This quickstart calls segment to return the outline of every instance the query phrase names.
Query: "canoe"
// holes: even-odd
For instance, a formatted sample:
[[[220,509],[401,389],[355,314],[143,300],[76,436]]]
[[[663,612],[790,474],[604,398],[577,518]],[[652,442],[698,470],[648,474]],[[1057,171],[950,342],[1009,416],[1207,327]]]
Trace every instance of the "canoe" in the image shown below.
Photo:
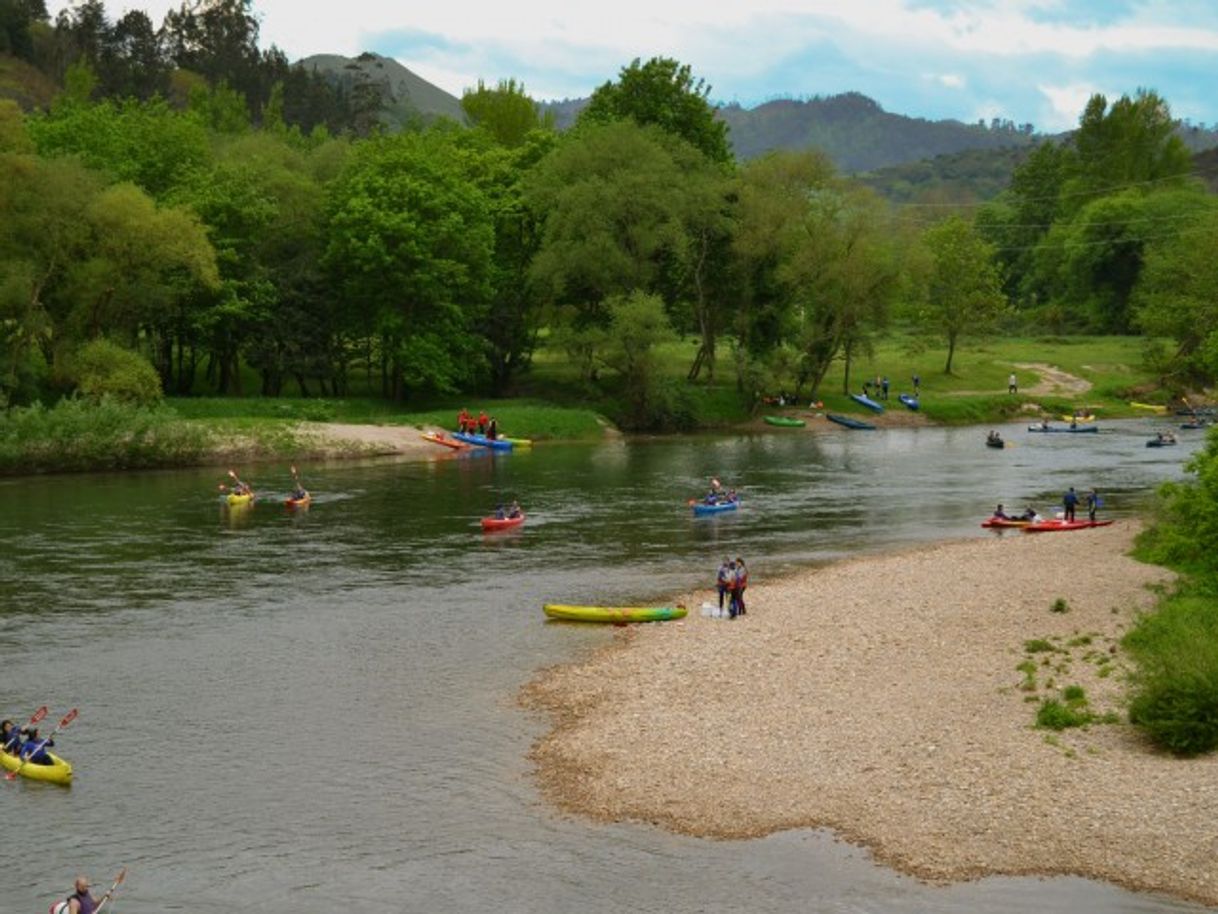
[[[292,498],[290,497],[285,500],[285,506],[289,509],[306,509],[311,503],[311,494],[306,492],[304,496],[300,498]]]
[[[804,420],[787,417],[766,415],[762,418],[766,423],[774,426],[787,427],[803,427],[807,424]]]
[[[920,407],[920,403],[919,398],[903,393],[898,395],[898,400],[910,410],[913,411],[918,411]]]
[[[1174,446],[1178,443],[1174,440],[1167,440],[1151,439],[1146,442],[1146,447],[1151,448],[1158,448],[1168,446]]]
[[[991,517],[981,523],[981,527],[986,528],[1022,528],[1030,525],[1031,521],[1020,519]]]
[[[868,422],[837,414],[826,414],[826,418],[830,421],[848,428],[858,430],[876,430],[876,426]]]
[[[710,504],[703,502],[696,502],[693,506],[693,513],[696,515],[708,515],[737,510],[739,504],[739,500]]]
[[[1036,523],[1028,524],[1022,528],[1028,532],[1045,532],[1084,529],[1106,526],[1112,524],[1112,520],[1093,521],[1083,520],[1067,521],[1063,519],[1052,519]]]
[[[987,438],[985,442],[986,446],[991,448],[1000,449],[1005,448],[1005,442],[1000,439],[991,439]]]
[[[1180,424],[1179,428],[1186,430],[1193,430],[1207,428],[1207,423],[1203,421],[1196,421],[1194,422],[1189,422]]]
[[[457,432],[452,434],[452,437],[458,441],[491,449],[498,450],[510,451],[513,446],[512,442],[504,439],[490,439],[483,435]]]
[[[47,755],[52,759],[52,764],[48,765],[29,763],[22,766],[20,758],[0,750],[0,766],[9,771],[15,771],[20,768],[19,776],[34,780],[65,785],[71,784],[73,770],[71,764],[62,758],[53,753],[48,751]]]
[[[614,607],[580,606],[557,604],[546,604],[543,608],[546,615],[551,618],[572,621],[611,623],[644,622],[665,621],[683,618],[688,613],[685,606],[654,607]]]
[[[228,506],[233,507],[248,505],[254,500],[254,493],[242,494],[229,493],[226,497],[226,502]]]
[[[428,433],[421,433],[422,438],[429,441],[452,449],[459,450],[468,448],[470,445],[463,442],[454,440],[446,436],[442,433]]]
[[[1134,408],[1148,410],[1162,415],[1168,413],[1168,406],[1152,404],[1130,401],[1129,405]]]
[[[1096,421],[1096,417],[1092,414],[1082,415],[1073,415],[1068,414],[1060,416],[1062,420],[1068,422],[1075,422],[1081,425],[1087,423],[1092,423]]]
[[[884,413],[884,406],[868,397],[860,394],[850,395],[852,399],[867,408],[877,413]]]
[[[499,518],[493,517],[486,517],[481,519],[481,526],[484,531],[495,531],[507,529],[521,525],[525,519],[525,515],[522,513],[516,517]]]
[[[1073,427],[1059,427],[1051,426],[1047,428],[1038,425],[1028,426],[1028,432],[1047,433],[1098,433],[1098,426],[1094,425],[1080,425]]]

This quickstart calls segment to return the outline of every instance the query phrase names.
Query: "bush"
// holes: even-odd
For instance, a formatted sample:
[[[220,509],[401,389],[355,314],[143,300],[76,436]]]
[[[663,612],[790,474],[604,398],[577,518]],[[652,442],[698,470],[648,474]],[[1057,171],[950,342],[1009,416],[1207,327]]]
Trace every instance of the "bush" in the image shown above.
[[[1069,610],[1068,602],[1063,598],[1059,597],[1050,605],[1050,612],[1057,613],[1067,613]]]
[[[96,400],[106,397],[140,406],[150,406],[161,401],[163,394],[159,376],[151,364],[138,353],[125,349],[105,339],[97,339],[83,346],[71,361],[70,374],[82,394]]]
[[[1025,641],[1024,646],[1025,652],[1030,654],[1044,652],[1052,652],[1056,650],[1053,644],[1045,639],[1031,639]]]
[[[1083,726],[1091,722],[1093,716],[1085,710],[1064,704],[1056,699],[1051,698],[1043,700],[1036,716],[1036,724],[1038,728],[1050,729],[1058,731],[1069,728]]]

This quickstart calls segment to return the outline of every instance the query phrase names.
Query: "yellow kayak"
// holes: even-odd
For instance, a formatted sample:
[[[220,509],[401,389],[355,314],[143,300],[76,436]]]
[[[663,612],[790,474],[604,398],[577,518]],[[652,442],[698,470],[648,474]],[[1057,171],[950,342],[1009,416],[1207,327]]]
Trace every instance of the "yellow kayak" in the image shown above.
[[[246,494],[237,494],[231,493],[226,496],[227,504],[232,507],[246,505],[253,501],[254,496],[252,493]]]
[[[1161,415],[1167,414],[1168,410],[1167,406],[1130,401],[1129,405],[1132,407],[1151,411]]]
[[[501,436],[501,440],[509,441],[517,448],[525,448],[532,447],[533,441],[529,439],[516,438]]]
[[[52,760],[52,764],[47,765],[28,762],[22,765],[21,760],[17,757],[0,750],[0,766],[9,771],[15,771],[20,769],[19,774],[25,778],[64,785],[70,784],[73,771],[71,764],[48,750],[47,754]]]
[[[1078,424],[1089,424],[1096,421],[1096,417],[1092,414],[1089,413],[1085,415],[1074,415],[1070,414],[1062,415],[1061,418],[1065,421],[1070,422],[1074,422]]]
[[[612,607],[580,606],[557,604],[546,604],[543,608],[546,615],[551,618],[573,621],[615,623],[665,621],[683,618],[688,613],[685,606],[665,607]]]

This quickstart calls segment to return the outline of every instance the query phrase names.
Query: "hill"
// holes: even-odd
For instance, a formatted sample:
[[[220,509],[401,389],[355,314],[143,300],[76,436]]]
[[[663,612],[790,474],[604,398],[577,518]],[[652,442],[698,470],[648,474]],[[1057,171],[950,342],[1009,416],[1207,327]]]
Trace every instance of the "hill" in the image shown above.
[[[366,51],[355,58],[324,54],[304,58],[298,63],[306,69],[326,76],[350,98],[354,99],[367,92],[379,99],[380,119],[392,130],[420,121],[427,122],[441,117],[464,123],[466,119],[458,99],[423,79],[396,60]]]
[[[0,53],[0,99],[12,99],[23,109],[47,108],[58,90],[54,83],[36,67],[25,61],[7,54]]]
[[[856,175],[857,179],[885,197],[897,203],[956,203],[967,204],[988,200],[1005,190],[1015,169],[1031,151],[1031,146],[995,149],[972,149],[923,160],[895,165]]]

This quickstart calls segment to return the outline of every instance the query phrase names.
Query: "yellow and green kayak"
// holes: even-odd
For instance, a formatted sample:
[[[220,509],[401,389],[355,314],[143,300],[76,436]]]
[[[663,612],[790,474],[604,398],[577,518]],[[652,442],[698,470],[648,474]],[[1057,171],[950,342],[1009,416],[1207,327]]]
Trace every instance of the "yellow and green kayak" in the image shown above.
[[[71,764],[48,750],[47,754],[52,760],[52,764],[48,765],[26,762],[23,766],[20,758],[0,750],[0,766],[9,771],[19,771],[19,775],[28,779],[64,785],[70,784],[73,771]]]
[[[508,441],[512,443],[515,448],[528,448],[533,446],[533,441],[530,439],[517,438],[504,436],[501,436],[500,440]]]
[[[543,608],[546,615],[551,618],[572,621],[611,623],[647,622],[673,620],[685,617],[688,610],[683,606],[655,607],[614,607],[580,606],[557,604],[546,604]]]
[[[1134,408],[1148,410],[1161,415],[1165,415],[1168,411],[1168,407],[1164,405],[1151,404],[1138,402],[1134,401],[1130,401],[1129,405]]]

